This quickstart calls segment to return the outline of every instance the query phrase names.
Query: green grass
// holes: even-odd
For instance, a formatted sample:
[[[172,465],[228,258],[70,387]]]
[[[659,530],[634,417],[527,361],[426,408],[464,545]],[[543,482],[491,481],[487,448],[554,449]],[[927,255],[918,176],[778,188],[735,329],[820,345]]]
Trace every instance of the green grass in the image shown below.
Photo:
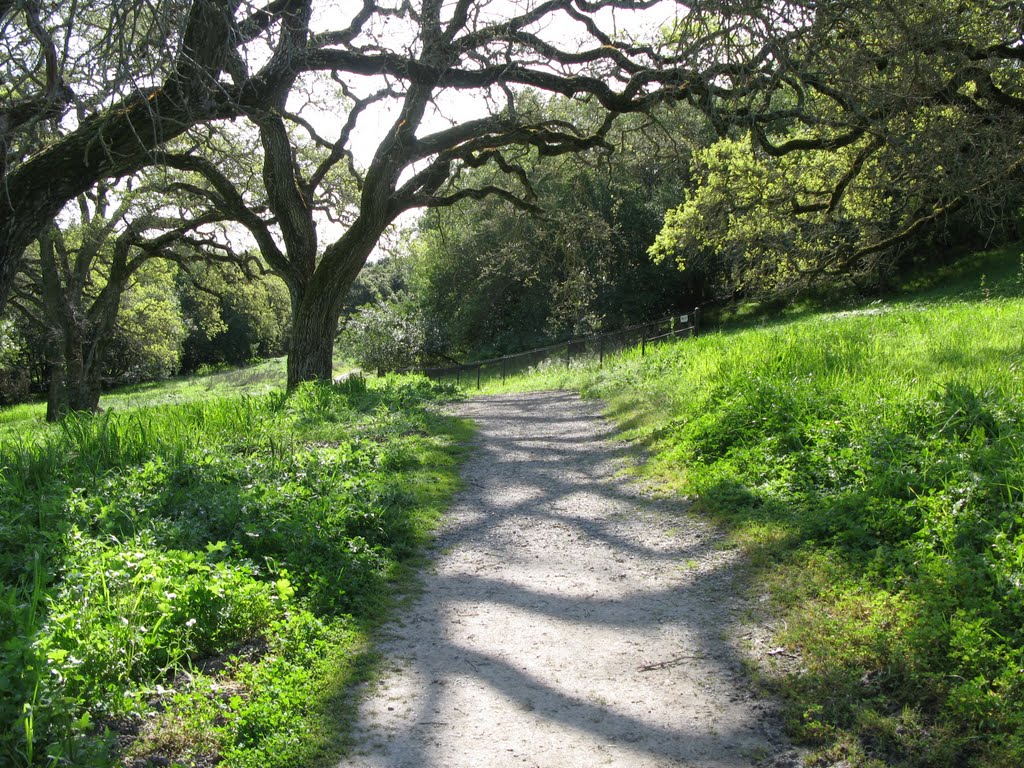
[[[573,388],[604,401],[624,432],[650,449],[646,472],[699,501],[696,508],[720,522],[749,554],[752,585],[767,586],[783,619],[778,640],[800,656],[795,669],[779,666],[766,677],[787,702],[791,733],[817,750],[817,765],[842,760],[857,766],[1008,766],[1024,762],[1024,303],[1020,250],[978,256],[890,300],[837,312],[808,313],[649,349],[644,357],[635,350],[596,364],[553,364],[505,388]]]
[[[99,417],[71,417],[57,426],[26,422],[0,436],[0,763],[7,765],[105,765],[116,756],[178,766],[219,761],[228,766],[304,766],[330,762],[344,745],[349,687],[372,669],[367,636],[390,606],[395,582],[407,578],[422,543],[457,485],[457,459],[468,433],[465,423],[438,414],[429,403],[451,394],[415,377],[393,377],[367,384],[358,378],[337,386],[305,385],[292,394],[202,396],[193,389],[145,389],[148,406],[111,408]],[[233,374],[219,374],[213,391],[222,392]],[[182,397],[178,404],[155,404],[170,397]],[[144,396],[138,389],[119,398]]]
[[[100,403],[101,409],[121,411],[133,408],[186,403],[213,398],[243,396],[253,396],[282,391],[286,383],[286,357],[261,361],[242,368],[231,368],[120,387],[102,394]],[[22,429],[45,420],[45,402],[34,402],[0,409],[0,438],[7,429]],[[334,370],[335,378],[354,370],[354,366],[343,360],[336,360]]]

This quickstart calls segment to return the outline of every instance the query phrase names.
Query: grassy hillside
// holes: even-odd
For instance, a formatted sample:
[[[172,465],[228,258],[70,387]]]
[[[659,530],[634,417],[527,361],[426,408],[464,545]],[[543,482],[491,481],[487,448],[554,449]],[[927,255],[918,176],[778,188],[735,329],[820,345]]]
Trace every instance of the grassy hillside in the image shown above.
[[[1019,251],[981,256],[927,280],[893,301],[839,311],[810,313],[650,349],[567,370],[559,364],[510,384],[522,388],[571,387],[607,401],[611,415],[652,453],[645,471],[698,500],[698,509],[717,518],[731,533],[731,542],[748,550],[757,585],[767,585],[782,619],[778,639],[800,660],[767,675],[788,702],[792,732],[818,749],[822,761],[843,759],[860,766],[1004,766],[1024,764],[1024,304]]]
[[[426,407],[446,392],[422,380],[408,377],[303,387],[286,399],[281,392],[244,396],[219,386],[203,395],[203,381],[133,394],[154,403],[177,398],[188,402],[130,407],[120,399],[101,417],[71,417],[59,425],[41,424],[36,413],[15,408],[0,432],[0,765],[107,765],[115,754],[127,765],[310,766],[337,754],[345,714],[344,687],[367,673],[367,633],[380,620],[392,590],[457,483],[456,456],[467,432],[463,424]]]
[[[286,382],[286,358],[280,357],[259,362],[243,368],[229,368],[206,373],[126,386],[104,393],[100,403],[101,409],[122,411],[131,408],[159,405],[169,405],[221,397],[248,396],[261,395],[284,390]],[[44,419],[46,409],[45,402],[39,401],[0,409],[0,436],[4,427],[22,428]],[[336,378],[354,369],[346,360],[337,360],[333,371]]]

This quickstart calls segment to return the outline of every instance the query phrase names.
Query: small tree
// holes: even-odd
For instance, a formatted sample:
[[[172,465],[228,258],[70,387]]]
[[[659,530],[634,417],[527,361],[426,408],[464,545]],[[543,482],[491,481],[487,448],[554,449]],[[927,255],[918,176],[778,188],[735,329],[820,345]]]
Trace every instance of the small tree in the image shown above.
[[[164,378],[176,374],[181,368],[183,346],[187,333],[179,299],[175,291],[175,274],[178,270],[175,264],[162,260],[152,259],[139,269],[132,284],[122,295],[118,317],[109,341],[104,361],[103,383],[133,383]]]
[[[180,340],[174,330],[180,321],[161,323],[156,312],[176,314],[167,301],[176,304],[172,281],[156,279],[165,273],[148,266],[154,258],[184,263],[193,258],[222,259],[234,257],[202,250],[203,240],[194,236],[197,229],[210,222],[210,217],[186,220],[164,216],[164,200],[149,189],[115,191],[103,186],[79,198],[74,221],[46,231],[25,263],[10,304],[50,339],[47,357],[49,372],[48,419],[54,420],[69,411],[96,411],[104,376],[108,369],[109,351],[117,330],[123,331],[119,346],[126,366],[135,370],[133,377],[167,374],[177,367]],[[160,355],[162,363],[140,350],[156,348],[145,338],[154,331],[165,334],[171,347]],[[147,267],[150,271],[144,288],[154,295],[140,305],[140,295],[128,296],[130,290]],[[133,326],[140,338],[129,343],[122,335]],[[134,311],[134,317],[117,325],[124,309]]]

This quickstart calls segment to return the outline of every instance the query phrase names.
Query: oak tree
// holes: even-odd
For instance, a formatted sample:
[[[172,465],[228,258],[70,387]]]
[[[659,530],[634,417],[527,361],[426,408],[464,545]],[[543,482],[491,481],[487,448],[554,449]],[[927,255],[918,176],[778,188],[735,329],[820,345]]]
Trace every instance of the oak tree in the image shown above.
[[[288,90],[295,75],[294,56],[305,51],[309,4],[306,0],[82,0],[73,4],[54,0],[0,0],[0,75],[4,84],[0,89],[0,311],[4,305],[27,246],[43,232],[66,205],[101,182],[133,173],[150,163],[155,149],[197,124],[238,115],[281,90]]]
[[[641,42],[615,30],[613,11],[625,13],[659,6],[657,0],[557,0],[497,3],[473,0],[380,3],[367,0],[342,19],[341,31],[306,32],[305,45],[291,60],[298,74],[292,90],[317,88],[316,73],[326,74],[344,97],[332,107],[336,117],[329,128],[300,114],[284,90],[245,113],[252,131],[259,137],[260,185],[258,195],[242,185],[196,142],[189,152],[165,152],[159,162],[202,178],[189,190],[199,200],[248,229],[269,267],[289,285],[293,309],[287,380],[291,387],[303,380],[330,378],[333,340],[346,293],[384,232],[403,212],[493,197],[527,210],[536,209],[528,175],[517,159],[527,149],[548,157],[602,146],[617,115],[644,111],[667,100],[688,100],[697,105],[729,90],[748,68],[769,66],[768,54],[753,52],[742,64],[705,55],[711,40],[731,30],[714,9],[687,9],[668,2],[668,12],[686,15],[687,33],[670,41]],[[599,104],[598,119],[551,118],[536,108],[538,91]],[[316,213],[324,194],[343,177],[351,184],[352,201],[335,215],[338,227],[326,237]],[[355,139],[368,116],[387,114],[368,163],[358,156]],[[498,170],[498,181],[478,186],[456,184],[462,172],[487,165]],[[479,105],[475,113],[467,112],[467,94]],[[451,93],[461,94],[461,101],[445,102]]]
[[[149,189],[113,190],[103,184],[78,198],[73,220],[69,215],[47,228],[28,252],[10,297],[10,306],[48,339],[47,360],[49,389],[47,419],[52,421],[71,411],[94,411],[98,408],[102,382],[116,330],[129,291],[153,259],[175,262],[185,268],[193,260],[244,262],[218,249],[200,229],[211,217],[191,219],[168,215],[163,198]]]
[[[952,226],[959,240],[975,232],[986,238],[1007,228],[1012,237],[1024,191],[1024,80],[1022,76],[1024,12],[1019,5],[945,0],[882,3],[877,0],[831,0],[822,4],[791,0],[777,6],[790,21],[789,26],[752,28],[746,44],[773,47],[774,68],[754,76],[744,94],[733,92],[709,109],[722,141],[703,155],[699,171],[705,181],[680,209],[671,211],[654,253],[692,265],[716,262],[730,285],[746,290],[772,290],[855,276],[876,277],[906,250]],[[738,14],[758,15],[741,7]]]

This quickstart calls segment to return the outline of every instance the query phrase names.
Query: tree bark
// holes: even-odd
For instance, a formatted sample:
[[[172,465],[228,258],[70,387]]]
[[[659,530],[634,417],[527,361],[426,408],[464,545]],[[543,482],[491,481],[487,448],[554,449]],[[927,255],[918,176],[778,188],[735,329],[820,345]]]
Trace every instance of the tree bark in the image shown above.
[[[287,387],[290,392],[299,384],[305,381],[318,381],[331,382],[333,375],[333,346],[339,314],[336,310],[307,298],[293,309],[291,336],[287,360]]]
[[[64,385],[66,408],[68,412],[86,412],[93,413],[98,411],[101,392],[100,371],[95,364],[90,362],[85,355],[85,350],[80,348],[76,356],[74,365],[67,368]]]
[[[61,329],[54,334],[63,337],[59,344],[53,345],[61,348],[62,354],[56,353],[48,362],[49,382],[46,421],[57,421],[72,412],[94,412],[98,411],[101,392],[101,366],[92,349],[95,344],[82,338],[80,330],[72,325]]]
[[[64,373],[63,362],[57,355],[47,360],[46,364],[48,381],[46,420],[51,423],[60,419],[66,411],[64,404]]]
[[[349,290],[381,236],[398,214],[399,209],[392,206],[385,187],[375,200],[369,197],[372,192],[364,191],[360,215],[341,238],[327,247],[315,269],[301,285],[289,284],[292,300],[292,327],[288,358],[288,390],[304,381],[315,380],[330,382],[333,376],[333,346],[343,302]],[[371,173],[368,177],[367,187],[372,189],[376,187]],[[295,264],[297,257],[289,252],[289,257]]]

